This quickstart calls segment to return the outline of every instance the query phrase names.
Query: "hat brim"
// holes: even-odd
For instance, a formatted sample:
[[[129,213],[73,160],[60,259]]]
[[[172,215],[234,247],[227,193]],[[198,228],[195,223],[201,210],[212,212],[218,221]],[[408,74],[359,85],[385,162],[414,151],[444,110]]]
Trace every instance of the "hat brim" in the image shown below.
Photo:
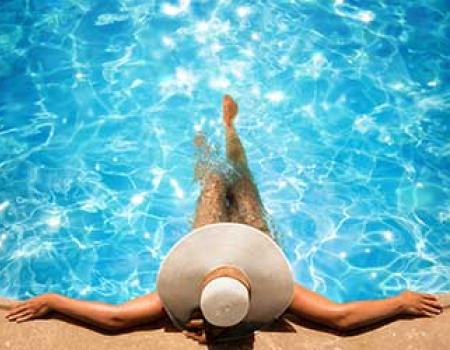
[[[170,316],[176,319],[177,326],[184,325],[190,318],[193,310],[199,307],[201,291],[201,283],[205,275],[210,271],[220,266],[235,266],[245,273],[249,280],[251,288],[250,306],[247,315],[243,321],[258,324],[262,324],[273,321],[285,311],[292,301],[294,288],[293,275],[288,261],[279,246],[266,234],[253,227],[247,225],[234,223],[217,223],[203,226],[191,232],[174,245],[162,263],[157,280],[157,292]]]

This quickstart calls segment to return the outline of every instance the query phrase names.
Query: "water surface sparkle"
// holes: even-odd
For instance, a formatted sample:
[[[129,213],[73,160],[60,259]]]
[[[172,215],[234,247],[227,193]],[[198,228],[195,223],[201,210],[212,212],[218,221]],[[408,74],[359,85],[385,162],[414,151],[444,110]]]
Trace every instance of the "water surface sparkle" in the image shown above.
[[[223,152],[220,101],[224,92],[233,95],[241,106],[237,126],[248,153],[249,162],[276,234],[292,265],[297,281],[337,301],[391,296],[406,288],[431,292],[450,291],[450,124],[449,120],[450,100],[450,8],[448,2],[437,0],[368,1],[356,0],[314,1],[164,1],[130,0],[29,1],[9,0],[0,5],[0,296],[23,298],[50,291],[72,296],[118,303],[153,290],[159,265],[171,246],[188,232],[199,189],[193,180],[195,151],[191,140],[200,129]]]

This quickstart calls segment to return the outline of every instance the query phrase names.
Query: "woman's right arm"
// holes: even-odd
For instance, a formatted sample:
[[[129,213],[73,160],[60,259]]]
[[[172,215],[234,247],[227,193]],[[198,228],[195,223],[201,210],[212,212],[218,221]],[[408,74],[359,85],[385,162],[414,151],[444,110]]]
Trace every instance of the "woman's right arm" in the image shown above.
[[[52,310],[93,325],[110,330],[118,330],[154,321],[163,317],[165,314],[161,300],[156,292],[139,297],[120,305],[116,305],[99,302],[86,301],[69,298],[58,294],[44,294],[16,304],[12,308],[5,317],[10,321],[22,322],[43,316]]]

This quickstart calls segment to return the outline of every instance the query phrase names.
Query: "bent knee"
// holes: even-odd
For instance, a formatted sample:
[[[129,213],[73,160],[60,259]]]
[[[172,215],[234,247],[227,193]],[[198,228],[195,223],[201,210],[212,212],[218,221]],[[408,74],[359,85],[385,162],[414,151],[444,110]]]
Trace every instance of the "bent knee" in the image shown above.
[[[205,187],[225,187],[226,183],[224,176],[220,173],[213,171],[205,175],[204,180],[203,178],[204,186]]]

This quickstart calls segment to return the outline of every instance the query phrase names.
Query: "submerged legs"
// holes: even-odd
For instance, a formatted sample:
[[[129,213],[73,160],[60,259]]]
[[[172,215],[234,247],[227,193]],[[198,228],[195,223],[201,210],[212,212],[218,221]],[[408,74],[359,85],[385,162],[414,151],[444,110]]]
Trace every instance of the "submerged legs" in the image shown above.
[[[193,227],[197,228],[207,224],[230,221],[250,225],[270,235],[269,228],[265,218],[265,211],[256,186],[253,181],[247,162],[245,151],[233,123],[238,111],[238,106],[228,94],[223,97],[223,115],[226,137],[226,152],[228,161],[234,169],[236,174],[231,180],[225,179],[224,175],[213,168],[208,160],[210,151],[202,135],[196,137],[195,142],[200,152],[196,168],[196,176],[202,185],[202,190],[199,197]]]
[[[202,135],[196,135],[195,143],[199,149],[199,157],[197,161],[196,172],[196,177],[202,185],[202,189],[198,201],[194,220],[193,224],[193,228],[197,228],[209,224],[228,221],[228,217],[226,199],[226,181],[223,174],[213,169],[212,168],[208,160],[209,154],[209,149]]]
[[[270,235],[268,225],[265,219],[265,211],[256,186],[253,181],[250,171],[247,164],[247,160],[244,148],[233,124],[233,121],[236,116],[238,111],[238,107],[234,100],[229,96],[225,95],[223,101],[223,114],[226,136],[226,147],[227,159],[236,171],[237,175],[229,185],[227,195],[229,203],[228,212],[229,210],[230,221],[234,222],[243,223],[254,227]]]

